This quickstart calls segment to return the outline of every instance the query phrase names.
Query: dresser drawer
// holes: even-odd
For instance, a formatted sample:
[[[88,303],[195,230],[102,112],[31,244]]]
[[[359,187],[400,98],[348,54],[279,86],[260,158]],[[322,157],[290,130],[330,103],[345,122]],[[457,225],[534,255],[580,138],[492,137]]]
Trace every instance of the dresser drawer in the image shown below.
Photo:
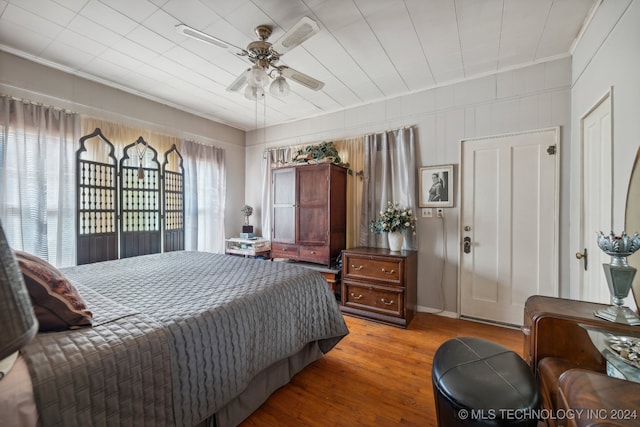
[[[343,291],[346,291],[342,297],[343,305],[355,308],[397,317],[402,317],[404,308],[403,302],[404,300],[404,290],[400,289],[380,287],[362,283],[343,280]]]
[[[347,253],[344,255],[343,270],[345,278],[361,279],[373,279],[387,283],[402,286],[404,282],[403,272],[404,270],[404,258],[362,256],[357,254],[351,254]]]
[[[298,246],[294,244],[287,244],[272,242],[271,251],[271,258],[298,258]]]

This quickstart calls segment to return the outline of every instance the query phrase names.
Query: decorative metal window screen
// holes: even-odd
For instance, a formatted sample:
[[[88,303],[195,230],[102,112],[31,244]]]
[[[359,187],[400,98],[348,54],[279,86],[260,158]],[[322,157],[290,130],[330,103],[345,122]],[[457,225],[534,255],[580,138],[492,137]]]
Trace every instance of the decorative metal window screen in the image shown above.
[[[184,250],[184,243],[185,239],[184,228],[185,207],[184,204],[184,176],[183,159],[174,144],[164,155],[164,162],[162,166],[162,171],[164,179],[163,198],[164,220],[164,252],[172,251]]]
[[[101,132],[98,128],[94,132],[79,139],[80,147],[76,153],[77,201],[77,265],[115,259],[118,259],[117,187],[118,189],[117,161],[114,155],[114,146]]]
[[[120,161],[121,182],[120,211],[121,236],[120,243],[120,257],[124,258],[161,252],[161,235],[160,165],[157,159],[157,151],[140,137],[137,141],[124,147],[123,157]]]
[[[184,173],[181,156],[174,145],[165,154],[165,159],[161,170],[156,150],[140,137],[137,141],[124,147],[122,160],[118,163],[113,153],[113,146],[97,128],[92,134],[82,137],[77,155],[78,179],[78,265],[94,262],[161,252],[164,245],[164,251],[184,250]],[[98,136],[108,148],[92,147],[91,153],[108,152],[108,160],[104,162],[82,159],[87,156],[86,141]]]

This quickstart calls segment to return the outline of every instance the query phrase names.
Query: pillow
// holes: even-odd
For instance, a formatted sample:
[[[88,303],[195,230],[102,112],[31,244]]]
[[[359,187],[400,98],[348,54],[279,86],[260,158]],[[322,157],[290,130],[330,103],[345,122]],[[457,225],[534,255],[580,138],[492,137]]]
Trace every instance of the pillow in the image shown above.
[[[74,329],[92,325],[93,315],[88,309],[84,301],[77,290],[61,272],[49,263],[33,255],[20,251],[15,251],[15,256],[25,281],[39,325],[40,332]]]

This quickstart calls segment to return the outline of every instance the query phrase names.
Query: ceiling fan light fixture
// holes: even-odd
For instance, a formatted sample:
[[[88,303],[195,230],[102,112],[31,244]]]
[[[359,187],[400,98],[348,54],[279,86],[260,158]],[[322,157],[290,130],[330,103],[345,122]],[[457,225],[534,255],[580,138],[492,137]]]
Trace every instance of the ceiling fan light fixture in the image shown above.
[[[290,87],[288,83],[284,77],[278,75],[273,81],[270,86],[269,90],[272,95],[276,97],[286,97],[290,92]]]
[[[267,74],[264,69],[256,65],[254,65],[251,69],[247,79],[249,85],[254,86],[258,86],[262,88],[266,87],[270,80]]]
[[[244,95],[246,99],[251,100],[256,100],[264,96],[264,90],[261,86],[257,86],[249,84],[250,85],[247,85],[244,91]]]

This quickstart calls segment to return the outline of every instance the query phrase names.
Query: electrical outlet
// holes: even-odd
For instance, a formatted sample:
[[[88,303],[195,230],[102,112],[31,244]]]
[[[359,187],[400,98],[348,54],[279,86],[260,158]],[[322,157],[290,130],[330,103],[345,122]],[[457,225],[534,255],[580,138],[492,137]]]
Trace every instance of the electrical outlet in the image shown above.
[[[425,218],[432,218],[433,214],[432,209],[430,208],[423,208],[422,211],[422,217]]]
[[[444,209],[442,208],[438,208],[436,211],[436,215],[439,219],[440,218],[444,217]]]

